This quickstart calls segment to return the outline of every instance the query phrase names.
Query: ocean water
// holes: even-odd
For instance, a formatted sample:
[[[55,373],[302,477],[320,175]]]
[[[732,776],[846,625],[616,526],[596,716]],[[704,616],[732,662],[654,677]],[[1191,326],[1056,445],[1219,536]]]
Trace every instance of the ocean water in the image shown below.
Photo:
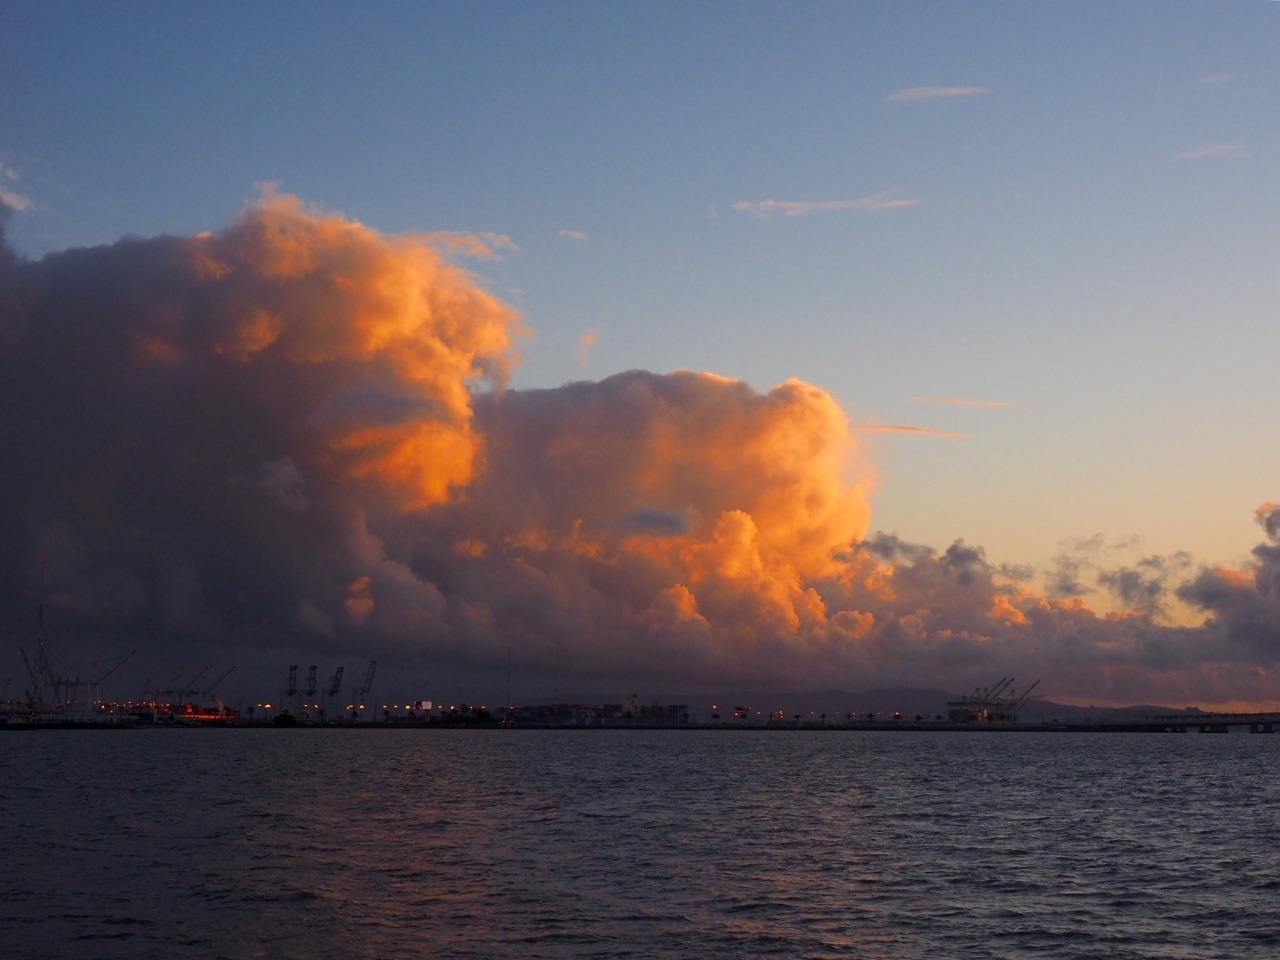
[[[109,958],[647,958],[1271,958],[1280,955],[1280,736],[1173,734],[988,734],[923,732],[314,730],[36,731],[0,734],[0,956],[14,960]]]

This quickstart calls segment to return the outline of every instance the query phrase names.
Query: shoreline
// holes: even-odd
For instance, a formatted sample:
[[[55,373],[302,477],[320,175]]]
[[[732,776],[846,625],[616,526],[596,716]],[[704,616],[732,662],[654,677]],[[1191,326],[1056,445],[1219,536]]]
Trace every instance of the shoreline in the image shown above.
[[[648,731],[742,733],[950,733],[965,734],[1054,733],[1196,733],[1225,734],[1236,730],[1256,734],[1280,733],[1280,714],[1250,715],[1218,715],[1200,718],[1161,717],[1130,721],[1081,722],[1077,721],[958,723],[942,721],[906,721],[816,724],[622,723],[544,723],[371,721],[359,723],[279,725],[269,722],[222,721],[178,722],[7,719],[0,721],[0,731],[73,730],[176,730],[207,729],[338,730],[424,730],[565,731],[588,732]]]

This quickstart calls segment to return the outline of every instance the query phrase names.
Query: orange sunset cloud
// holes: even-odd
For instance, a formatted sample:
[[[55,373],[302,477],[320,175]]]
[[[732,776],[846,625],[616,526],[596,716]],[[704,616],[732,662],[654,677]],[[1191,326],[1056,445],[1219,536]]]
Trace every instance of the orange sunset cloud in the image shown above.
[[[962,690],[1005,674],[1048,676],[1061,697],[1131,700],[1269,701],[1280,654],[1280,510],[1265,504],[1257,516],[1266,538],[1244,570],[1197,570],[1184,558],[1146,558],[1132,569],[1096,570],[1090,588],[1113,593],[1122,616],[1092,612],[1068,575],[1093,568],[1064,562],[1049,597],[1027,572],[1002,570],[961,540],[940,551],[872,530],[870,466],[856,440],[864,431],[919,429],[853,424],[829,391],[792,379],[762,393],[738,380],[704,372],[631,372],[550,389],[510,389],[523,320],[450,258],[476,252],[456,234],[388,235],[273,194],[218,233],[136,240],[24,262],[6,252],[0,263],[10,295],[0,303],[0,443],[25,453],[0,465],[8,512],[0,525],[0,554],[41,567],[64,615],[88,634],[164,636],[156,651],[354,649],[437,668],[698,687],[717,684],[926,685]],[[1162,616],[1172,600],[1203,616],[1199,624],[1172,626]]]

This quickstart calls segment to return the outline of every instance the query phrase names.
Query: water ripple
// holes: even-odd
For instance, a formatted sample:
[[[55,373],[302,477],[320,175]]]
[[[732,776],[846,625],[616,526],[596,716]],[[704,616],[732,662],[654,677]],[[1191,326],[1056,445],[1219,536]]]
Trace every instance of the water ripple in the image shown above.
[[[829,957],[906,960],[914,958],[1263,958],[1280,946],[1278,738],[1239,736],[874,734],[795,736],[652,731],[378,731],[230,731],[123,731],[104,737],[66,731],[7,738],[7,765],[25,772],[0,784],[0,806],[9,821],[0,848],[10,878],[0,908],[7,955],[47,960],[78,958],[193,958],[539,958]]]

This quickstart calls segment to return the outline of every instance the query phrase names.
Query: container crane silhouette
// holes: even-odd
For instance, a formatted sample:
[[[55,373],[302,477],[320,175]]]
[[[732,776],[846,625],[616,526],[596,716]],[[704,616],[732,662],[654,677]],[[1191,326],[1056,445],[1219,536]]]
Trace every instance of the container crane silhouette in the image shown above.
[[[370,663],[359,689],[353,689],[352,701],[349,707],[353,721],[357,720],[360,714],[365,708],[364,700],[371,688],[377,664],[376,659]]]
[[[317,683],[317,674],[318,666],[313,664],[309,668],[306,684],[305,693],[304,716],[309,719],[311,710],[319,708],[316,698],[318,688]]]
[[[295,664],[289,666],[288,677],[284,694],[284,703],[285,713],[289,712],[290,707],[295,705],[296,697],[298,692],[297,677],[298,666]]]
[[[137,653],[136,649],[106,662],[108,666],[105,672],[99,673],[98,669],[101,661],[93,661],[90,666],[90,704],[93,709],[99,705],[99,690],[100,684],[114,673]]]
[[[339,666],[330,681],[326,691],[326,700],[330,714],[338,696],[340,690],[344,667]],[[324,711],[322,711],[322,720],[324,717]]]

